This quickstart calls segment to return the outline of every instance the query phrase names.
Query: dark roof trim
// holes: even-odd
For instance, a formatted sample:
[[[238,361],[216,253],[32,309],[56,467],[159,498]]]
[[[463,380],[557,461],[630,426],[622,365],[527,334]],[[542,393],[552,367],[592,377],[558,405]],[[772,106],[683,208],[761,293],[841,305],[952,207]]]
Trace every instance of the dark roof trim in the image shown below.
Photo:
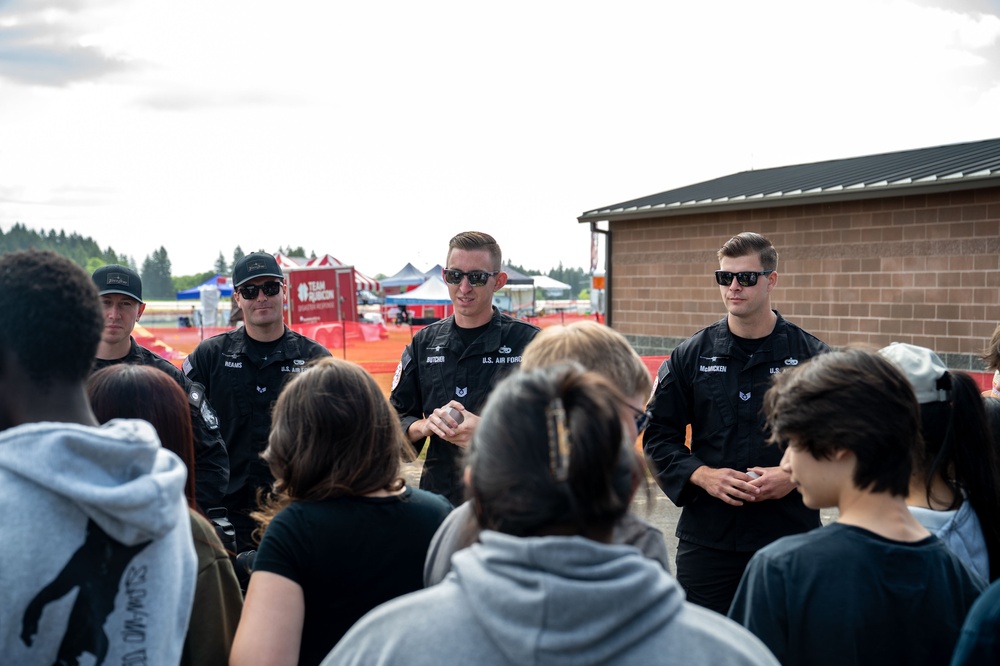
[[[729,211],[940,192],[1000,185],[1000,138],[977,142],[944,146],[739,173],[645,197],[588,211],[577,218],[579,222],[638,219],[681,215],[711,211]]]

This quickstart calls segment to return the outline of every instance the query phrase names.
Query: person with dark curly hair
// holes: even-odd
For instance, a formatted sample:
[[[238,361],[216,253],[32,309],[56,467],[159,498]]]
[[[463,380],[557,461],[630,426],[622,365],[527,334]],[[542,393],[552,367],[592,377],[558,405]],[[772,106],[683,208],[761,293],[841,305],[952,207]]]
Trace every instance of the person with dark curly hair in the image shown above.
[[[179,663],[190,616],[195,583],[196,561],[184,492],[188,472],[179,457],[161,447],[154,428],[146,421],[122,419],[100,427],[87,400],[85,385],[104,326],[97,290],[89,275],[69,260],[52,252],[29,250],[0,255],[0,429],[0,503],[4,508],[4,538],[0,543],[0,586],[4,602],[0,607],[0,651],[6,664],[79,663],[85,653],[87,663],[129,663],[142,653],[161,663]]]

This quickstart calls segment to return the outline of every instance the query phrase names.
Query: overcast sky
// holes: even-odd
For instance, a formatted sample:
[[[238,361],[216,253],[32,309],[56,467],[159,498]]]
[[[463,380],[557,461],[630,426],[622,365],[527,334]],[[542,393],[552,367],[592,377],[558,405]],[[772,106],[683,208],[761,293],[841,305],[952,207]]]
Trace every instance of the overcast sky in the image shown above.
[[[393,274],[409,261],[423,270],[444,260],[447,240],[459,230],[491,232],[512,261],[542,271],[559,264],[590,268],[590,229],[575,218],[590,209],[742,171],[1000,137],[1000,4],[996,0],[672,1],[509,0],[505,2],[254,0],[0,0],[0,229],[21,222],[30,228],[81,233],[140,262],[162,244],[167,250],[176,276],[210,270],[218,254],[291,245],[334,256],[368,274]]]

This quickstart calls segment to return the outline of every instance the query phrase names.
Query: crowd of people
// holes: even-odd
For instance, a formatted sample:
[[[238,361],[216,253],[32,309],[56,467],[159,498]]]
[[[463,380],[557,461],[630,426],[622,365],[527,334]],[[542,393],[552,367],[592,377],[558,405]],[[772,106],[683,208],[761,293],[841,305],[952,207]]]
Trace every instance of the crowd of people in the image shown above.
[[[500,247],[487,233],[463,232],[450,239],[444,272],[455,314],[420,330],[403,352],[388,398],[369,373],[286,327],[282,315],[287,286],[273,255],[251,252],[234,266],[234,301],[243,325],[201,343],[179,370],[136,344],[130,333],[144,311],[141,277],[124,265],[103,266],[90,275],[55,253],[30,250],[0,256],[0,299],[8,315],[0,325],[0,485],[9,537],[0,546],[0,652],[9,663],[234,664],[740,664],[979,664],[1000,662],[1000,400],[965,373],[948,369],[933,350],[909,344],[834,350],[772,309],[779,253],[761,234],[743,232],[721,245],[715,276],[727,315],[678,346],[653,377],[623,335],[591,320],[541,330],[497,311],[491,295],[505,283]],[[662,531],[631,510],[635,492],[649,492],[647,473],[681,510],[675,562],[670,561]],[[424,453],[420,488],[409,487],[401,465]],[[1000,368],[1000,325],[983,357],[990,370]],[[819,509],[837,508],[837,521],[821,527]]]

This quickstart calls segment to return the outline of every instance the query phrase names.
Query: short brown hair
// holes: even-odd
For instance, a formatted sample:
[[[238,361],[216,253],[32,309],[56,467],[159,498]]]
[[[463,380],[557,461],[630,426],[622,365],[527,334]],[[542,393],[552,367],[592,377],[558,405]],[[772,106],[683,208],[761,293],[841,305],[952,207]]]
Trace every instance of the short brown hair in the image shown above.
[[[486,233],[473,231],[467,231],[455,235],[449,242],[446,260],[446,265],[450,258],[451,254],[453,250],[458,249],[468,251],[484,250],[489,253],[493,264],[490,270],[501,270],[502,256],[501,250],[495,239]]]
[[[904,497],[908,494],[913,455],[923,444],[920,427],[920,408],[910,382],[897,366],[872,348],[848,347],[811,358],[806,363],[778,374],[764,396],[763,409],[770,432],[770,442],[785,445],[793,438],[816,459],[830,459],[839,448],[851,451],[857,458],[853,479],[856,488]]]
[[[772,271],[777,269],[778,254],[771,242],[765,237],[757,233],[751,232],[742,232],[729,240],[718,250],[717,257],[720,262],[724,257],[737,258],[757,254],[760,260],[763,270]]]

